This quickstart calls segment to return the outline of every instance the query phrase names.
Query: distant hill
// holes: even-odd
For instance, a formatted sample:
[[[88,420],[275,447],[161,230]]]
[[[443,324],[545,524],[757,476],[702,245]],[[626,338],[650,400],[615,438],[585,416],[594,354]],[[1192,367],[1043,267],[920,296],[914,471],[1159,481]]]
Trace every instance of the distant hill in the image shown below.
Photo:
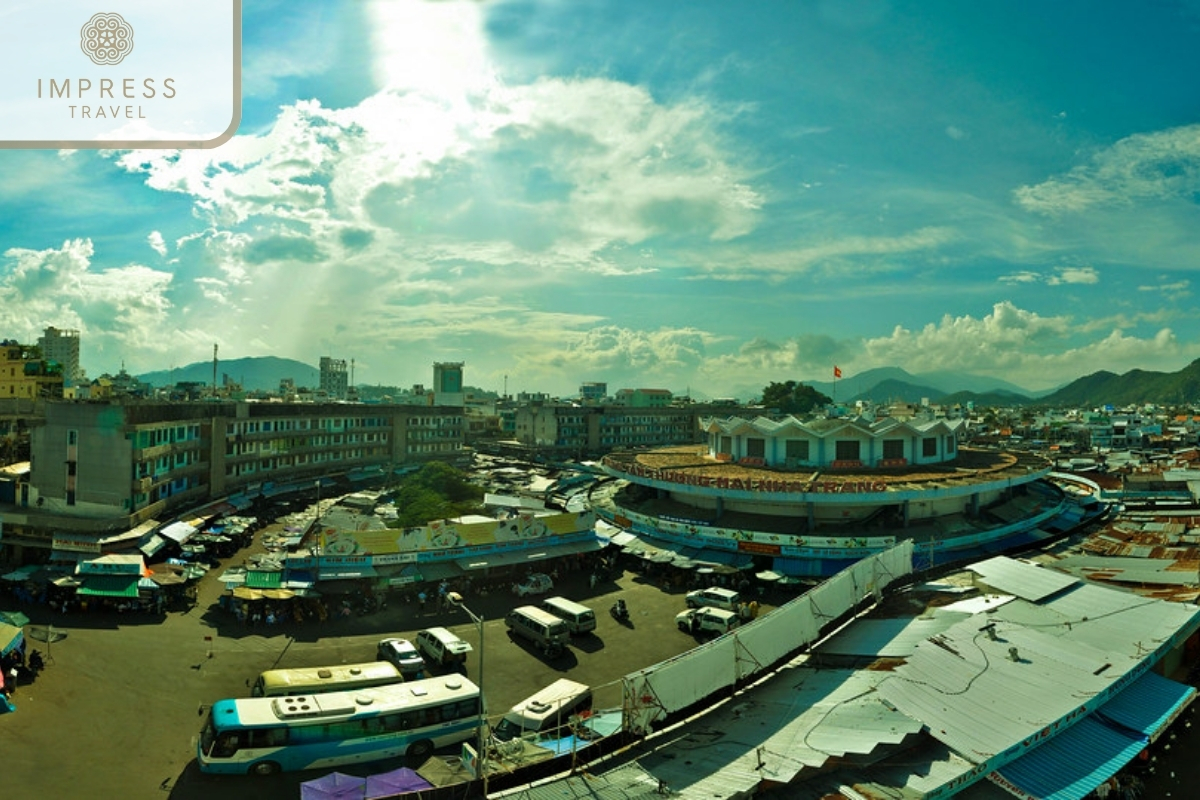
[[[1039,403],[1061,406],[1094,406],[1102,404],[1111,404],[1120,406],[1141,403],[1153,403],[1167,405],[1200,402],[1200,358],[1177,372],[1169,373],[1140,370],[1135,370],[1119,375],[1104,370],[1078,379],[1058,390],[1039,399]]]
[[[908,402],[917,402],[926,397],[933,401],[952,393],[967,391],[982,394],[998,390],[1024,396],[1033,394],[1023,388],[1001,379],[971,374],[943,371],[913,375],[898,367],[884,367],[867,370],[838,380],[836,393],[838,398],[867,399],[877,402],[902,399]],[[805,381],[806,384],[830,396],[834,396],[834,381]]]
[[[1035,400],[1025,395],[999,390],[981,393],[967,391],[957,392],[941,397],[937,402],[943,405],[966,405],[973,402],[976,407],[1006,407],[1042,404],[1043,400]]]
[[[268,356],[223,360],[219,360],[217,366],[217,381],[222,384],[224,374],[248,391],[278,391],[281,379],[292,379],[298,388],[318,388],[320,379],[319,369],[296,360]],[[138,379],[154,386],[169,386],[182,382],[212,383],[213,371],[212,361],[198,362],[168,370],[162,370],[138,375]]]

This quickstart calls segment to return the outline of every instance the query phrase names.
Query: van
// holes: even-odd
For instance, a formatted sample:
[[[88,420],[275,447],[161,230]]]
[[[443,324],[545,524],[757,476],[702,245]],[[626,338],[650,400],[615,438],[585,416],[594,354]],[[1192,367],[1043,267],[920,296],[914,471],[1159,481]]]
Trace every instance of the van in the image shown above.
[[[497,740],[505,741],[524,736],[550,733],[569,723],[572,716],[590,711],[592,704],[592,692],[588,686],[566,679],[560,679],[514,706],[491,732]]]
[[[569,628],[571,633],[576,635],[589,633],[597,628],[597,621],[595,612],[588,607],[560,596],[556,596],[544,600],[541,605],[543,609],[565,621]]]
[[[465,665],[466,656],[472,649],[471,645],[444,627],[435,627],[419,631],[416,638],[416,646],[430,663],[445,667]]]
[[[528,605],[515,608],[506,615],[505,624],[512,634],[527,639],[548,655],[557,655],[564,649],[570,638],[570,629],[566,621],[535,606]]]
[[[340,665],[323,667],[267,670],[260,674],[250,690],[253,697],[271,697],[313,694],[337,691],[346,691],[403,682],[403,675],[394,665],[385,661]]]
[[[708,588],[690,591],[685,597],[685,601],[688,608],[711,607],[732,611],[736,610],[741,601],[740,594],[736,591],[719,587]]]
[[[741,624],[741,619],[737,613],[723,609],[706,606],[693,609],[689,609],[676,615],[676,624],[681,631],[688,632],[694,635],[709,634],[721,635],[732,630]]]

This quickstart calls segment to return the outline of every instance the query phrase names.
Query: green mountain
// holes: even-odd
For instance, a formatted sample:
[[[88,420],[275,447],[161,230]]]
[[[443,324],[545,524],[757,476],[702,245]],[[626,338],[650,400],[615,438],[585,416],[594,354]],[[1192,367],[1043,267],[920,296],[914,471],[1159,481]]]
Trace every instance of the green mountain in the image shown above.
[[[1167,405],[1200,403],[1200,358],[1177,372],[1171,373],[1137,370],[1118,375],[1104,370],[1083,377],[1040,399],[1039,403],[1061,406],[1093,406],[1104,404],[1120,406],[1142,403],[1153,403]]]
[[[217,383],[223,385],[226,374],[233,381],[240,384],[247,391],[278,391],[281,379],[292,379],[298,388],[315,388],[319,386],[320,369],[295,360],[268,356],[221,360],[217,364]],[[213,380],[213,363],[209,362],[198,362],[168,370],[162,370],[138,375],[138,379],[156,387],[171,386],[180,383],[194,382],[211,385]]]

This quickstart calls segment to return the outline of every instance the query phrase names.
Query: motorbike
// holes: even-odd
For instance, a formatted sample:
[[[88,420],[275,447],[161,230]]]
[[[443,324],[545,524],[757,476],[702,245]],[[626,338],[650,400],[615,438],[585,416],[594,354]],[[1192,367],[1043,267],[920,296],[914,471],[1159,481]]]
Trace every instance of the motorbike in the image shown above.
[[[628,623],[630,619],[630,614],[624,599],[618,599],[610,608],[610,612],[615,619],[622,623]]]

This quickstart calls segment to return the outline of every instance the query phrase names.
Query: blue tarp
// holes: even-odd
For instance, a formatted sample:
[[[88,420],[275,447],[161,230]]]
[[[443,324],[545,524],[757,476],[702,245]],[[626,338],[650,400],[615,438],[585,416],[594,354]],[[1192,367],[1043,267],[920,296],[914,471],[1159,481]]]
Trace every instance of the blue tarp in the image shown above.
[[[402,767],[385,773],[367,776],[365,796],[366,800],[390,797],[400,794],[434,788],[433,784],[426,780],[413,770],[406,767]]]
[[[313,780],[300,783],[301,795],[301,800],[364,800],[367,779],[361,777],[338,772],[334,772]]]

